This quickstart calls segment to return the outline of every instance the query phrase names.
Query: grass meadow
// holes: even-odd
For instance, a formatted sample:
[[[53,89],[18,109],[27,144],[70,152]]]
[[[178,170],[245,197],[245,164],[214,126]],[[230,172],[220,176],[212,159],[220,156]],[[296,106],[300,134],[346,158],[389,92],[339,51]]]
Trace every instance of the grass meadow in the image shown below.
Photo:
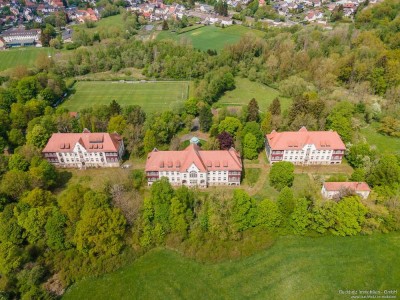
[[[104,81],[81,81],[76,83],[73,88],[76,91],[61,105],[71,111],[76,111],[96,105],[109,104],[112,100],[116,100],[121,106],[128,105],[139,105],[148,113],[166,110],[175,110],[181,106],[188,97],[189,82],[151,82],[141,83],[143,82],[128,83]]]
[[[373,124],[361,129],[361,133],[365,138],[368,144],[375,146],[380,153],[396,154],[400,154],[400,138],[397,138],[383,135],[377,132],[377,124]]]
[[[272,102],[274,98],[278,97],[280,98],[282,111],[288,108],[291,104],[291,100],[283,97],[279,97],[280,91],[257,82],[253,82],[245,78],[235,77],[235,83],[236,87],[234,90],[225,92],[225,93],[220,99],[217,103],[223,106],[240,106],[247,105],[252,98],[256,99],[259,105],[261,111],[265,112],[268,108]]]
[[[224,28],[212,26],[206,26],[200,27],[194,30],[188,31],[183,32],[185,33],[179,33],[167,31],[162,31],[157,35],[157,39],[171,39],[177,41],[187,42],[192,44],[194,48],[196,48],[205,51],[209,49],[215,50],[219,50],[223,49],[226,45],[233,44],[239,41],[241,37],[248,33],[252,33],[256,35],[261,37],[265,35],[265,33],[261,31],[253,29],[248,28],[240,25],[235,25]]]
[[[188,259],[173,251],[161,249],[152,250],[130,265],[122,268],[115,272],[96,278],[87,278],[71,287],[64,296],[64,300],[75,299],[187,299],[279,299],[292,300],[350,299],[349,295],[340,294],[339,290],[382,290],[399,289],[400,269],[400,257],[398,253],[400,242],[400,233],[378,234],[369,236],[339,237],[328,236],[316,238],[293,236],[281,236],[271,247],[247,258],[214,264],[204,264]]]
[[[44,48],[27,47],[23,48],[17,48],[0,51],[0,71],[1,71],[18,66],[23,65],[27,67],[31,67],[35,66],[36,60],[40,53],[45,53],[48,55],[53,55],[55,51],[54,48]]]

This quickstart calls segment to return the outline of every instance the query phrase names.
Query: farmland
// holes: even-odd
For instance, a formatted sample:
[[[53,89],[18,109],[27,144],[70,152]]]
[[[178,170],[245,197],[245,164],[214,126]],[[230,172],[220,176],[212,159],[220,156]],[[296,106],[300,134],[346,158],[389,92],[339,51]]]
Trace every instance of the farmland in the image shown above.
[[[200,27],[194,30],[184,32],[180,34],[175,32],[163,31],[158,34],[157,39],[171,39],[176,41],[187,42],[191,43],[193,47],[204,51],[209,49],[218,50],[223,49],[226,45],[233,44],[239,41],[241,37],[248,33],[252,33],[261,37],[265,34],[261,31],[256,30],[247,28],[243,26],[238,25],[234,25],[226,28],[217,27],[213,26],[206,26]]]
[[[0,71],[1,71],[18,66],[23,65],[29,67],[33,67],[35,64],[37,58],[40,53],[44,53],[48,55],[53,55],[55,51],[54,48],[40,48],[29,47],[25,48],[18,48],[0,51]]]
[[[82,81],[77,83],[73,86],[75,92],[61,105],[71,111],[78,111],[84,108],[92,107],[94,105],[108,105],[112,100],[116,100],[121,106],[130,105],[140,105],[148,113],[165,110],[174,110],[181,106],[183,102],[188,96],[189,82],[129,82],[94,81],[86,82]]]
[[[350,299],[339,294],[339,290],[388,290],[398,288],[400,257],[397,253],[400,237],[398,233],[378,234],[369,236],[339,237],[328,236],[317,238],[290,236],[280,237],[271,248],[264,250],[253,256],[239,260],[214,264],[202,264],[184,257],[173,251],[158,249],[151,251],[132,264],[112,273],[96,278],[88,278],[71,287],[65,295],[63,299],[212,299]]]
[[[236,77],[235,82],[236,88],[231,91],[227,91],[221,98],[217,103],[223,106],[242,106],[247,105],[252,98],[256,99],[259,105],[261,111],[265,112],[269,106],[272,102],[274,98],[278,97],[281,101],[282,110],[286,109],[290,106],[291,100],[283,97],[279,97],[279,93],[279,91],[270,87],[257,82],[252,82],[246,78],[242,78]]]

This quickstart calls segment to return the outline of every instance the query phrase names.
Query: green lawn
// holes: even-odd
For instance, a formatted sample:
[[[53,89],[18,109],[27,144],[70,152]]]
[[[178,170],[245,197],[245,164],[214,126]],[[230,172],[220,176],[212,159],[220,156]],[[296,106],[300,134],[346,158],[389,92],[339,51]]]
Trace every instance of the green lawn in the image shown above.
[[[165,31],[160,32],[157,36],[157,39],[171,39],[177,41],[188,41],[196,48],[204,51],[210,49],[219,50],[223,49],[225,45],[233,44],[239,41],[242,36],[250,32],[256,35],[261,37],[265,35],[264,32],[252,29],[239,25],[235,25],[225,28],[218,27],[212,26],[206,26],[190,31],[180,34],[175,32]]]
[[[48,55],[54,55],[54,48],[43,48],[27,47],[25,48],[17,48],[0,51],[0,71],[22,65],[29,67],[35,66],[37,56],[41,53],[45,53]]]
[[[119,31],[123,30],[123,27],[124,23],[121,14],[117,14],[119,15],[116,15],[105,18],[100,19],[98,22],[95,22],[95,27],[91,28],[87,28],[85,24],[74,25],[73,28],[81,28],[86,30],[89,32],[100,32],[104,31],[108,32]]]
[[[283,97],[279,97],[279,92],[279,91],[270,87],[257,82],[253,82],[245,78],[235,77],[235,83],[236,87],[234,90],[226,92],[220,99],[217,103],[226,106],[238,106],[247,105],[252,98],[255,98],[257,101],[261,110],[265,112],[269,106],[272,102],[274,98],[278,97],[280,98],[282,111],[286,109],[290,106],[291,100]]]
[[[178,108],[188,96],[189,82],[167,82],[125,83],[105,81],[94,81],[87,82],[81,81],[74,84],[75,93],[68,98],[61,106],[67,108],[71,111],[78,111],[84,108],[90,107],[97,104],[109,104],[112,100],[116,100],[121,105],[139,105],[147,112],[156,112],[166,110],[174,110]]]
[[[181,256],[176,252],[160,249],[151,251],[132,264],[110,274],[96,278],[88,278],[71,287],[65,295],[64,299],[182,299],[279,299],[292,300],[350,299],[350,296],[339,294],[339,290],[382,290],[399,289],[400,269],[400,256],[398,252],[400,244],[400,233],[380,234],[369,236],[343,237],[334,237],[330,236],[317,238],[290,236],[280,237],[272,247],[253,256],[240,260],[215,264],[202,264]]]
[[[395,153],[400,154],[400,138],[391,137],[380,134],[376,131],[376,124],[373,124],[361,129],[361,134],[365,137],[367,142],[372,146],[376,146],[377,150],[381,153]]]

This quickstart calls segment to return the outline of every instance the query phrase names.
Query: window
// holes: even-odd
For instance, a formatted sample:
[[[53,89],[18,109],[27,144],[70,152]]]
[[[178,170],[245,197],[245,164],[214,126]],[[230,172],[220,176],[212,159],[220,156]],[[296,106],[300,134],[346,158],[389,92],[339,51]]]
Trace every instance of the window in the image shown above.
[[[190,178],[197,178],[197,172],[192,171],[191,173],[190,171]]]

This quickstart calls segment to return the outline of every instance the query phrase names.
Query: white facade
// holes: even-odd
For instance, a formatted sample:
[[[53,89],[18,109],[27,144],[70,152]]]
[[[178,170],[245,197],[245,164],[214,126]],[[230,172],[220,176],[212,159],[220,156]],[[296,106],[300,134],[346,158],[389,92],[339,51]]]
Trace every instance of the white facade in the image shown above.
[[[321,193],[324,198],[331,199],[335,198],[339,196],[341,191],[340,190],[330,191],[326,190],[324,185],[321,190]],[[367,199],[370,193],[370,191],[354,191],[356,194],[364,199]]]
[[[271,150],[266,144],[266,151],[268,159],[272,163],[280,161],[287,161],[291,162],[296,165],[318,165],[322,164],[326,165],[331,164],[340,164],[344,154],[344,150],[336,150],[326,149],[328,150],[317,149],[314,144],[307,144],[300,150]]]

